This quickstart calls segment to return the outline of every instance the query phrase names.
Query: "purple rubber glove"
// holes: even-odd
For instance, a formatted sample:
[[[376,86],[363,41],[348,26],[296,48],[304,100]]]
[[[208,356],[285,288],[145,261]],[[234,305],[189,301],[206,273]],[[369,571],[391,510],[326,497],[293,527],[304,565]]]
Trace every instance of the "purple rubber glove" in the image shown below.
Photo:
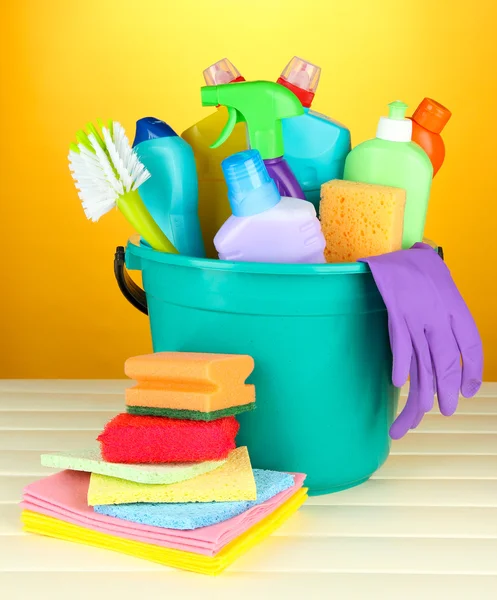
[[[395,439],[403,437],[409,430],[417,427],[426,412],[431,410],[436,390],[441,414],[451,416],[456,410],[460,390],[464,397],[473,397],[481,386],[483,363],[482,343],[475,323],[444,262],[430,246],[419,243],[409,249],[360,260],[369,265],[388,312],[389,334],[393,357],[392,383],[399,388],[411,377],[409,396],[405,407],[390,429],[390,436]]]

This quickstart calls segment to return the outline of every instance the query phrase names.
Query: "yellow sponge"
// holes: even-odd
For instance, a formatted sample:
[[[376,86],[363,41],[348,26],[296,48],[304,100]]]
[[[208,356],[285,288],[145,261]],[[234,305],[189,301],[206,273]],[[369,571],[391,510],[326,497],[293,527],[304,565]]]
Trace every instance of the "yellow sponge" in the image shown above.
[[[223,465],[210,472],[188,480],[170,484],[145,484],[92,473],[88,491],[88,502],[89,506],[100,505],[134,503],[140,502],[167,503],[200,502],[256,500],[257,496],[256,485],[247,448],[241,447],[232,451]]]
[[[403,225],[406,196],[405,189],[339,180],[333,180],[322,185],[321,192],[320,215],[322,230],[326,239],[325,257],[328,263],[354,262],[359,259],[400,250],[402,246]]]

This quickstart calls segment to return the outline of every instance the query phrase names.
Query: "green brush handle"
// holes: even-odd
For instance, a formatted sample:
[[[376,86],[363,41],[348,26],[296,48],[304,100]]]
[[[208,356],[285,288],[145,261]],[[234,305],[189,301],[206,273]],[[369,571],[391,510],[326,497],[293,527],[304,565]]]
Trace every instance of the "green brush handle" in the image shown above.
[[[118,208],[136,231],[154,250],[170,253],[178,254],[178,252],[167,237],[158,226],[148,211],[141,198],[137,190],[126,193],[118,198],[117,203]]]

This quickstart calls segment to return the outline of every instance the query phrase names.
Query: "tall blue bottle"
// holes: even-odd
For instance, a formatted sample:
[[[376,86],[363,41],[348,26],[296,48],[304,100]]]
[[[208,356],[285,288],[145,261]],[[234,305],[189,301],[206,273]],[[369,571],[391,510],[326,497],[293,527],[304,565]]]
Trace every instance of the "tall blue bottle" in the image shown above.
[[[140,159],[152,176],[139,189],[139,193],[145,205],[158,225],[176,248],[180,254],[197,257],[204,257],[205,253],[198,213],[198,185],[194,154],[189,144],[179,137],[171,127],[161,120],[151,117],[146,117],[137,121],[135,139],[133,145]]]
[[[306,199],[312,202],[318,213],[320,200],[320,189],[322,184],[333,179],[342,179],[346,157],[351,149],[350,131],[344,126],[332,119],[310,109],[319,80],[321,68],[295,56],[288,64],[278,79],[278,83],[290,89],[300,100],[304,108],[304,115],[282,120],[285,157],[304,192]]]

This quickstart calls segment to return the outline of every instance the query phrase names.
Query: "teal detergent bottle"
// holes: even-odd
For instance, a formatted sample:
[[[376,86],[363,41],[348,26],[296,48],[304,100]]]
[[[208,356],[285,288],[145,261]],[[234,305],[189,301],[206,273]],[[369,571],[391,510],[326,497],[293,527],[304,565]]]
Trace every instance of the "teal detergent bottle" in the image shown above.
[[[380,118],[376,138],[364,142],[355,147],[348,155],[345,164],[344,179],[358,182],[396,187],[406,189],[406,199],[402,243],[403,249],[407,249],[416,243],[423,241],[425,224],[433,175],[433,166],[426,152],[418,145],[411,141],[412,133],[412,121],[404,117],[407,105],[399,101],[389,103],[389,116]]]
[[[196,257],[205,257],[205,251],[198,214],[198,185],[194,154],[189,144],[176,134],[172,128],[161,120],[151,117],[146,117],[137,121],[135,140],[133,146],[142,162],[152,175],[139,189],[139,193],[148,210],[160,228],[171,241],[180,254]]]
[[[343,178],[345,159],[351,148],[351,139],[350,132],[345,126],[330,118],[310,109],[319,81],[321,68],[298,57],[294,57],[284,69],[277,82],[292,91],[300,100],[304,109],[304,115],[282,120],[285,157],[304,192],[306,199],[313,203],[317,212],[319,209],[321,184],[331,180]]]

